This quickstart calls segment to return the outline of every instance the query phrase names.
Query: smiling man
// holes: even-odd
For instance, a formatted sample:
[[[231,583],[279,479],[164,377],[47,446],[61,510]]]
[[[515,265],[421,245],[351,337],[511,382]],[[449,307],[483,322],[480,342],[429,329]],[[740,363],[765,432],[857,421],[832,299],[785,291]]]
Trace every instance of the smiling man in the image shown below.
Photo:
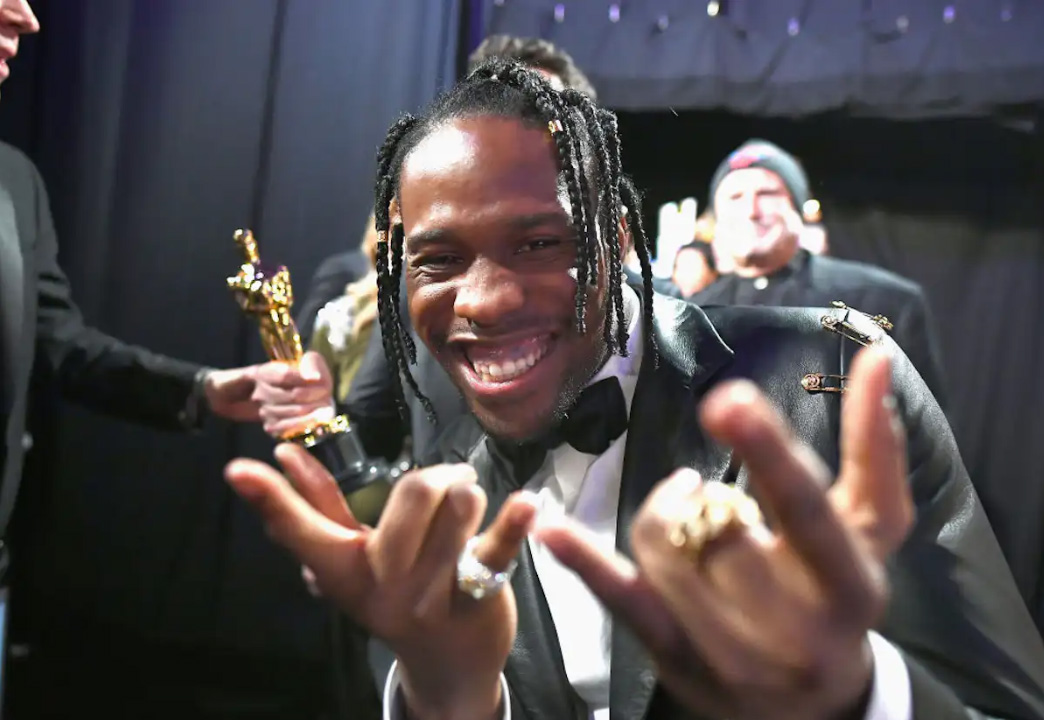
[[[283,445],[276,453],[293,484],[266,464],[240,459],[227,468],[228,481],[262,513],[270,533],[311,569],[323,594],[392,649],[399,660],[386,691],[386,713],[396,718],[761,718],[815,720],[954,720],[973,717],[1038,718],[1044,716],[1044,649],[998,550],[938,406],[902,352],[865,317],[849,311],[718,308],[709,311],[652,293],[647,241],[635,211],[629,228],[621,208],[639,208],[638,197],[622,175],[615,118],[579,93],[555,90],[536,74],[515,64],[491,63],[476,71],[418,118],[405,117],[392,128],[378,156],[376,219],[379,232],[380,315],[386,352],[409,385],[412,349],[399,314],[400,274],[405,273],[409,316],[418,335],[453,379],[474,414],[447,430],[428,466],[399,482],[376,528],[354,520],[329,476],[302,449]],[[259,395],[269,410],[306,415],[323,389],[289,368],[260,373]],[[630,233],[642,259],[644,283],[626,285],[619,258]],[[855,350],[854,335],[876,346],[859,355],[846,378],[838,364]]]

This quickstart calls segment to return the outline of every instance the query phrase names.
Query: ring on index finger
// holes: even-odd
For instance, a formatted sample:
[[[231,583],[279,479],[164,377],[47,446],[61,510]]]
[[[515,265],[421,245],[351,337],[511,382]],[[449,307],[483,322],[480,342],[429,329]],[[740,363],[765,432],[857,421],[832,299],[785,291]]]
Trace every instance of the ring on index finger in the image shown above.
[[[710,482],[700,486],[668,532],[668,541],[694,563],[699,561],[703,552],[709,543],[720,538],[731,528],[754,527],[762,522],[762,514],[756,500],[734,486],[719,482]]]
[[[480,537],[475,536],[468,541],[458,560],[457,567],[457,585],[460,590],[474,599],[479,600],[495,595],[502,590],[503,586],[509,582],[517,566],[517,561],[512,560],[507,568],[502,571],[495,571],[480,561],[474,552]]]

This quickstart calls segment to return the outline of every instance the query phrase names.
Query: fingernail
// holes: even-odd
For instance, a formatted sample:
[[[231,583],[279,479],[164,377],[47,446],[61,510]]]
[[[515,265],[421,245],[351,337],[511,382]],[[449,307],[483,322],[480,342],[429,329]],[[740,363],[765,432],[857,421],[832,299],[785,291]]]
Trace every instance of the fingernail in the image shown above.
[[[455,485],[448,490],[448,499],[453,510],[458,516],[465,519],[469,518],[473,511],[474,503],[472,485]]]

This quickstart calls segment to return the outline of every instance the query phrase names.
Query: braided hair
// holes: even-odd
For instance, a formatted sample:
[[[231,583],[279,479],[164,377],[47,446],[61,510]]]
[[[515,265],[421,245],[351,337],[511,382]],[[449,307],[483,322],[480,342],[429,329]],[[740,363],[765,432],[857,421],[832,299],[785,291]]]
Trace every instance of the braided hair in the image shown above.
[[[622,173],[617,122],[614,113],[596,106],[586,94],[571,89],[556,91],[541,75],[516,62],[496,58],[480,65],[466,78],[436,100],[421,117],[404,115],[392,126],[378,152],[375,191],[375,226],[377,233],[378,315],[386,358],[395,365],[400,382],[396,384],[400,413],[407,414],[401,382],[405,382],[423,405],[430,419],[435,420],[433,406],[419,388],[408,367],[416,358],[416,348],[401,316],[400,301],[404,232],[401,223],[391,225],[389,207],[398,195],[401,168],[409,152],[427,135],[448,120],[485,115],[516,118],[535,127],[546,127],[551,133],[557,153],[561,179],[569,199],[572,226],[577,235],[576,286],[575,305],[577,330],[587,332],[587,298],[590,288],[598,283],[600,253],[605,253],[608,272],[607,293],[608,305],[602,330],[609,350],[624,356],[627,352],[628,334],[624,315],[622,259],[617,238],[622,206],[629,209],[630,230],[641,263],[643,284],[644,340],[655,362],[657,357],[652,328],[652,274],[649,245],[641,220],[640,197],[633,184]]]

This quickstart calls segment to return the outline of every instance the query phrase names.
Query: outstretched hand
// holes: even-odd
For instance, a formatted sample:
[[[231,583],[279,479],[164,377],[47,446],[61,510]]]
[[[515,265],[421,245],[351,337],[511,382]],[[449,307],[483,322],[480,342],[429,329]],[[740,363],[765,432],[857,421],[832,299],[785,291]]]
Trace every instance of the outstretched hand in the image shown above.
[[[287,478],[265,463],[244,459],[234,460],[225,470],[231,486],[258,510],[269,534],[311,571],[317,589],[372,635],[386,642],[399,659],[408,706],[429,712],[478,717],[494,713],[501,700],[499,677],[514,639],[516,620],[514,597],[509,585],[496,595],[477,602],[457,589],[456,564],[465,543],[477,532],[487,503],[471,466],[442,464],[405,475],[394,487],[377,528],[357,522],[330,474],[301,447],[283,443],[275,452]],[[476,556],[491,569],[502,570],[515,558],[533,520],[536,508],[521,494],[509,498],[476,547]]]
[[[670,534],[703,485],[696,471],[680,469],[656,488],[635,518],[632,542],[636,564],[621,557],[605,557],[575,523],[539,527],[538,536],[564,564],[573,569],[618,618],[629,625],[648,647],[658,666],[660,680],[682,704],[699,715],[744,719],[766,717],[823,720],[862,716],[873,678],[873,658],[867,638],[886,606],[888,594],[884,562],[906,537],[914,512],[907,479],[905,433],[894,409],[889,358],[883,351],[870,348],[856,357],[844,401],[841,470],[834,484],[823,461],[794,435],[783,418],[752,383],[726,384],[707,395],[700,420],[711,437],[732,448],[749,470],[751,485],[771,523],[733,529],[704,546],[697,558],[688,557],[669,541]]]

